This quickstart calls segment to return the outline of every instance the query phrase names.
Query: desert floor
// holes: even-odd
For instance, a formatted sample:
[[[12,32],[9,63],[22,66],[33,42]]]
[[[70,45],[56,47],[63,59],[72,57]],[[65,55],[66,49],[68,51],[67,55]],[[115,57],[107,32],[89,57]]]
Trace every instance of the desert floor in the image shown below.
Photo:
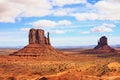
[[[118,48],[117,47],[118,53],[114,53],[108,54],[110,53],[102,54],[88,54],[80,53],[87,49],[61,49],[60,51],[64,52],[64,54],[67,58],[68,59],[54,60],[50,60],[49,57],[51,56],[47,56],[45,60],[41,57],[32,57],[26,56],[28,57],[18,56],[9,56],[7,55],[14,52],[18,50],[16,49],[0,49],[0,80],[120,80],[120,49]]]

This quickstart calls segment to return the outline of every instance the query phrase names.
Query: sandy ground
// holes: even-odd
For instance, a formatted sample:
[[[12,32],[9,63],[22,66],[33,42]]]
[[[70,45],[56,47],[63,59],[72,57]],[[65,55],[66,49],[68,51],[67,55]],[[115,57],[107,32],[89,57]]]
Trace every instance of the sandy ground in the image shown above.
[[[120,55],[119,53],[115,54],[116,53],[108,54],[87,54],[79,53],[84,50],[82,49],[64,50],[60,50],[63,51],[65,55],[69,57],[69,59],[57,60],[49,60],[49,57],[48,60],[41,57],[24,57],[12,56],[8,56],[8,54],[13,52],[17,50],[15,49],[10,49],[4,50],[6,49],[0,49],[0,54],[1,52],[0,59],[0,80],[120,80]],[[120,49],[116,49],[119,50],[120,50]]]

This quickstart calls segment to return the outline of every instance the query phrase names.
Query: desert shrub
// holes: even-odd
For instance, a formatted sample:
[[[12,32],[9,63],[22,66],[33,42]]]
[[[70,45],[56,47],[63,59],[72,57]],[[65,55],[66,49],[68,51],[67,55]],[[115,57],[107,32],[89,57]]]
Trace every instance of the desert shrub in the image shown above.
[[[59,68],[60,73],[61,71],[65,71],[67,68],[68,67],[64,65],[60,65]]]
[[[112,68],[111,67],[110,72],[114,72],[118,70],[114,69],[116,68]]]
[[[109,73],[109,69],[107,65],[108,64],[102,65],[97,64],[99,65],[92,66],[86,69],[86,72],[89,74],[94,75],[100,77],[107,73],[108,71]]]
[[[75,64],[72,63],[62,62],[55,63],[51,62],[47,63],[49,64],[44,63],[32,64],[33,65],[30,64],[28,65],[31,69],[34,75],[35,74],[41,74],[39,75],[46,73],[55,73],[64,71],[73,67],[75,67]]]
[[[96,76],[100,77],[108,72],[109,72],[109,69],[106,63],[105,65],[104,65],[100,67],[95,71],[97,71]]]

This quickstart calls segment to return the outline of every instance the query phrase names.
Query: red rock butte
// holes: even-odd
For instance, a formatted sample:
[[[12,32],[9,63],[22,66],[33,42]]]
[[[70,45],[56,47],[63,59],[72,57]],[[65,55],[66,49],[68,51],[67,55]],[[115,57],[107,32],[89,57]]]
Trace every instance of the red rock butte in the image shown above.
[[[35,30],[37,29],[30,29],[29,34],[29,44],[41,44],[50,45],[49,32],[48,33],[46,38],[44,35],[44,30],[40,29]]]
[[[99,39],[98,44],[93,50],[98,52],[99,53],[109,53],[116,52],[116,50],[112,48],[108,45],[107,37],[105,36],[103,36]]]
[[[52,47],[50,41],[49,32],[47,33],[47,37],[45,36],[44,31],[45,30],[39,29],[32,29],[34,28],[30,29],[29,34],[29,44],[23,48],[19,50],[18,51],[11,54],[9,55],[16,56],[36,56],[34,57],[39,56],[41,56],[47,58],[49,58],[50,56],[51,59],[56,58],[61,58],[65,56],[62,54],[63,53],[59,51]]]

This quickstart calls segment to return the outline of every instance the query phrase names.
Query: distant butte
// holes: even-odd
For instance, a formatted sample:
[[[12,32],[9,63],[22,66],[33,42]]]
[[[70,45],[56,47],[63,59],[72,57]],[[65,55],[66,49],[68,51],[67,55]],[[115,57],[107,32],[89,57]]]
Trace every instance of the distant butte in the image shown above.
[[[11,54],[9,55],[16,56],[32,56],[36,57],[37,56],[41,56],[42,58],[49,59],[49,58],[52,59],[57,59],[65,57],[64,58],[66,57],[62,54],[63,53],[59,51],[52,47],[50,41],[49,32],[47,33],[47,37],[45,36],[44,31],[45,30],[39,29],[32,29],[34,28],[30,29],[29,34],[28,38],[29,36],[29,44],[23,48],[19,50],[18,51]]]
[[[115,52],[115,49],[111,48],[108,44],[107,37],[105,36],[103,36],[99,39],[98,44],[93,50],[98,52],[105,53],[110,53]]]

